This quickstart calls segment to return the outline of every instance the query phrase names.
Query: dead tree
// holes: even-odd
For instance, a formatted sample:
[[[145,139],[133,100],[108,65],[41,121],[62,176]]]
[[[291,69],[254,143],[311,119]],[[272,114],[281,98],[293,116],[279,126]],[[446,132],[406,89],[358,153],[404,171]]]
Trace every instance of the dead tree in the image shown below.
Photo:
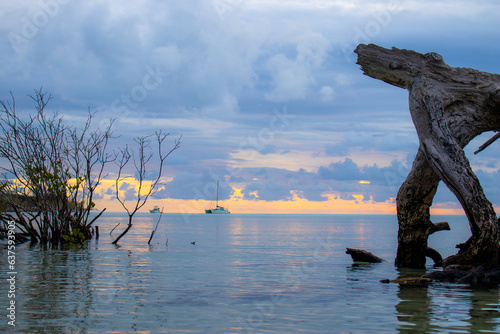
[[[95,208],[94,198],[96,190],[104,176],[105,166],[114,159],[114,155],[107,153],[108,144],[112,136],[111,128],[113,121],[104,129],[95,128],[92,124],[95,114],[89,112],[87,119],[80,127],[69,126],[59,114],[46,112],[47,106],[52,97],[40,89],[29,95],[35,103],[35,112],[31,114],[17,112],[14,95],[11,101],[0,101],[0,208],[0,222],[7,224],[13,220],[20,234],[29,237],[34,242],[49,243],[53,245],[63,244],[82,245],[92,236],[91,231],[92,225],[106,209],[95,215],[91,214]]]
[[[443,263],[444,267],[451,264],[481,265],[492,267],[499,265],[499,252],[500,230],[498,219],[491,203],[486,197],[478,179],[472,170],[463,149],[472,139],[483,132],[500,130],[500,75],[482,72],[474,69],[452,67],[446,64],[440,55],[435,53],[420,54],[414,51],[394,48],[387,49],[374,45],[366,45],[360,44],[355,51],[364,74],[409,91],[409,104],[411,116],[419,138],[420,145],[410,173],[398,192],[397,199],[397,210],[399,226],[396,266],[421,268],[425,266],[425,257],[429,254],[436,256],[435,251],[428,248],[427,241],[429,235],[446,227],[442,224],[438,225],[431,223],[429,210],[440,180],[450,189],[460,202],[468,219],[472,235],[465,243],[458,245],[458,253],[445,259]]]
[[[153,195],[160,183],[166,158],[174,151],[180,147],[180,138],[174,141],[173,149],[165,153],[163,145],[165,140],[169,135],[161,132],[155,132],[159,163],[157,171],[152,173],[154,175],[148,182],[148,176],[151,172],[148,169],[150,161],[155,155],[149,150],[151,142],[148,136],[134,138],[138,146],[138,151],[136,155],[128,146],[120,151],[116,163],[118,167],[118,174],[115,183],[115,196],[127,213],[128,219],[127,228],[111,243],[117,244],[120,239],[129,231],[133,224],[133,216],[145,205],[149,198]],[[127,197],[122,193],[121,188],[126,182],[128,176],[124,176],[125,169],[132,160],[135,170],[135,175],[133,175],[137,184],[136,194],[130,207],[127,206]]]

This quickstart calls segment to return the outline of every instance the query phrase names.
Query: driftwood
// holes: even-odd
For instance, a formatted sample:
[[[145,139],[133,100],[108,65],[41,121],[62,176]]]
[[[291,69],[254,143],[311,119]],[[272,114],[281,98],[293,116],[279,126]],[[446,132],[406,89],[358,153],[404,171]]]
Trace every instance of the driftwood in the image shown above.
[[[440,55],[435,53],[421,54],[413,51],[394,48],[387,49],[374,45],[366,45],[360,44],[355,51],[358,55],[358,61],[364,74],[409,91],[409,104],[411,116],[419,138],[420,145],[411,170],[397,194],[397,210],[399,226],[396,267],[425,268],[425,256],[429,253],[427,242],[429,235],[441,229],[431,222],[429,210],[440,180],[450,189],[460,202],[467,216],[472,234],[471,238],[461,245],[458,253],[445,259],[442,265],[461,264],[489,268],[499,266],[499,252],[500,230],[496,214],[491,203],[486,197],[477,177],[472,170],[463,149],[472,139],[483,132],[500,130],[500,75],[482,72],[473,69],[452,67],[446,64]]]
[[[353,262],[357,262],[380,263],[384,261],[384,260],[367,251],[361,250],[359,249],[347,248],[346,253],[347,254],[351,255]]]
[[[479,153],[485,149],[494,142],[498,139],[500,138],[500,133],[496,133],[495,135],[482,145],[474,152],[474,154],[478,154]]]
[[[500,282],[500,268],[495,268],[486,270],[482,265],[477,268],[470,268],[451,265],[442,271],[433,271],[421,277],[426,278],[434,282],[445,282],[475,285],[490,285],[497,286]]]
[[[384,283],[397,283],[401,285],[410,286],[426,286],[430,283],[434,281],[433,280],[429,278],[419,277],[401,277],[403,278],[392,279],[394,280],[384,279],[379,282]]]

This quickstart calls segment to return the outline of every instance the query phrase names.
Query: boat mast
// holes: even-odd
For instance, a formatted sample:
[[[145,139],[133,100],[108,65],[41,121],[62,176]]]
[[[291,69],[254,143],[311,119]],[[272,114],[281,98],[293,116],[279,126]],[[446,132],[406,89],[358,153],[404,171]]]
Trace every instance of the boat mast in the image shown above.
[[[218,192],[219,184],[219,180],[217,180],[217,184],[216,195],[217,193],[216,198],[216,208],[218,208]]]

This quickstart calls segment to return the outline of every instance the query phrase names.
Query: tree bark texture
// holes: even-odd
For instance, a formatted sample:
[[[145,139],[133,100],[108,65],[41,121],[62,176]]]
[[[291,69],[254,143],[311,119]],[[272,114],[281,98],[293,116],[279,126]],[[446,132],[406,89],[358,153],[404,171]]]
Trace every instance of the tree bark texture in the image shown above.
[[[434,195],[441,180],[453,193],[461,204],[468,219],[472,235],[468,241],[461,245],[458,253],[445,259],[442,266],[453,264],[483,265],[490,267],[499,265],[499,253],[500,229],[498,219],[491,203],[486,197],[477,177],[472,170],[463,148],[475,137],[483,132],[500,130],[500,75],[482,72],[474,69],[451,67],[444,62],[441,56],[435,53],[420,54],[414,51],[394,48],[386,49],[372,44],[366,45],[360,44],[355,51],[364,74],[409,91],[409,103],[410,113],[418,135],[420,146],[411,170],[397,195],[397,208],[399,227],[396,266],[403,267],[421,268],[425,266],[425,256],[429,253],[427,241],[429,235],[441,229],[430,221],[430,209]]]

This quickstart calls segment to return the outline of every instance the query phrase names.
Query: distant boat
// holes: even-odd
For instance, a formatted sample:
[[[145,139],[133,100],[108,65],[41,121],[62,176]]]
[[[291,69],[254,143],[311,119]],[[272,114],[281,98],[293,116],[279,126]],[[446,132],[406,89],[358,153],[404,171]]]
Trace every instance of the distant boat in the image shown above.
[[[160,210],[158,206],[154,206],[154,208],[150,210],[150,213],[160,213]]]
[[[219,181],[217,181],[217,185],[216,192],[214,195],[216,195],[216,204],[215,208],[212,208],[213,198],[210,204],[211,209],[206,209],[205,212],[207,214],[228,214],[230,213],[227,208],[226,210],[225,208],[218,205],[218,197]]]

